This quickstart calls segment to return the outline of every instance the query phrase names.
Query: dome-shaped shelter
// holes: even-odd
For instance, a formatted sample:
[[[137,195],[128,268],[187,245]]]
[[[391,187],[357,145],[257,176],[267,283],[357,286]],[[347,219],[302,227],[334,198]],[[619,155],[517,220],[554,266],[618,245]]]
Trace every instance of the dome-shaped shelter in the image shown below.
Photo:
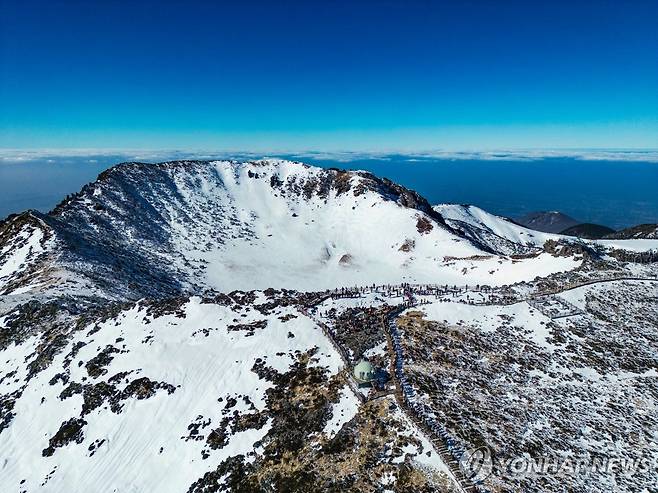
[[[361,360],[355,366],[353,370],[353,375],[355,379],[359,384],[363,384],[370,383],[376,378],[376,369],[369,361],[365,360]]]

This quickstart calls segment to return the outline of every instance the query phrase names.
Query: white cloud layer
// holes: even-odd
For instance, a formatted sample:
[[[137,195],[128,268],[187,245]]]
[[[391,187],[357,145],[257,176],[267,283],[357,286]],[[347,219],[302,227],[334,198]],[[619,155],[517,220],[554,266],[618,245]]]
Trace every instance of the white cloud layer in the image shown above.
[[[567,149],[563,150],[502,150],[480,151],[452,151],[434,150],[419,152],[389,152],[335,151],[331,152],[315,151],[303,151],[277,152],[269,155],[270,157],[283,156],[301,160],[308,159],[347,162],[362,160],[389,160],[403,156],[409,161],[448,160],[522,161],[527,162],[561,158],[589,161],[613,161],[658,163],[658,150]],[[117,162],[126,161],[159,162],[168,160],[191,159],[205,160],[210,159],[261,159],[269,154],[240,151],[184,150],[140,150],[94,149],[0,149],[0,163],[17,163],[35,161],[55,161],[64,158],[86,159],[92,164],[101,159],[113,159]]]

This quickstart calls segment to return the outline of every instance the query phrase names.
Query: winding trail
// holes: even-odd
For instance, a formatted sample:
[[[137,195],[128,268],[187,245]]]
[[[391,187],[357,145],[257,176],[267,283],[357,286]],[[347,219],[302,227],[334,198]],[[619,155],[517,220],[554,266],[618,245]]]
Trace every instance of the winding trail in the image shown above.
[[[475,302],[472,304],[480,306],[507,306],[530,301],[547,296],[558,295],[565,292],[596,284],[607,283],[622,281],[627,281],[658,282],[658,278],[640,277],[632,277],[627,276],[623,277],[615,277],[570,283],[558,289],[540,291],[530,294],[529,296],[517,298],[512,300],[506,300]]]
[[[349,368],[351,367],[347,353],[343,347],[336,341],[330,328],[326,324],[310,313],[306,307],[298,307],[299,311],[314,322],[318,326],[320,327],[324,335],[339,355],[343,364],[344,369],[349,372]],[[366,402],[366,397],[358,388],[353,380],[349,375],[345,375],[344,379],[346,383],[355,396],[362,404]]]
[[[394,395],[401,410],[407,417],[429,441],[442,461],[449,469],[455,482],[463,492],[470,493],[476,492],[481,493],[489,493],[482,485],[471,480],[462,469],[460,461],[466,452],[454,442],[443,425],[418,413],[412,401],[414,394],[413,388],[407,382],[404,372],[404,354],[396,321],[399,315],[406,310],[418,305],[413,303],[392,308],[382,319],[383,330],[386,335],[391,373],[396,389]]]
[[[595,284],[619,281],[639,281],[658,282],[658,277],[650,278],[652,277],[639,277],[623,276],[621,277],[614,277],[601,279],[597,279],[568,284],[567,287],[558,290],[547,292],[543,292],[537,296],[540,296],[553,294],[557,294],[564,292],[580,288],[586,286]]]
[[[398,406],[409,422],[413,424],[432,446],[435,452],[449,470],[455,483],[462,493],[484,492],[483,488],[479,488],[465,476],[459,465],[459,460],[451,451],[451,447],[435,436],[422,420],[413,412],[405,398],[405,391],[410,392],[410,387],[406,386],[402,370],[402,359],[397,357],[393,337],[387,327],[387,323],[391,321],[394,327],[398,315],[403,311],[417,305],[411,304],[393,306],[382,318],[383,331],[386,336],[389,359],[389,373],[392,377],[396,390],[378,393],[372,396],[372,400],[391,394],[395,397]],[[340,356],[345,367],[349,372],[350,364],[347,353],[335,339],[331,330],[326,324],[310,313],[307,307],[299,307],[300,312],[315,322],[321,329],[323,333]],[[345,380],[349,387],[360,402],[364,404],[369,399],[356,388],[353,379],[346,375]],[[401,350],[398,339],[397,347]]]
[[[401,342],[401,337],[397,327],[397,318],[406,310],[425,303],[416,301],[412,295],[409,302],[393,306],[382,315],[381,324],[386,338],[389,363],[389,371],[395,387],[393,394],[400,409],[404,414],[429,441],[437,454],[450,471],[456,484],[463,493],[490,493],[481,483],[473,481],[462,468],[462,459],[465,453],[464,449],[450,436],[444,425],[419,412],[418,404],[413,401],[414,391],[404,375],[404,354]],[[535,292],[528,296],[507,300],[476,302],[471,304],[478,305],[510,305],[526,302],[595,284],[623,281],[639,281],[658,282],[658,278],[625,276],[620,276],[569,283],[557,289]],[[445,285],[411,285],[389,286],[385,289],[370,288],[339,290],[334,291],[336,298],[358,298],[367,292],[377,292],[390,298],[393,292],[398,296],[404,289],[417,290],[437,290],[437,295]],[[307,307],[300,307],[300,311],[316,323],[341,357],[346,369],[350,369],[350,361],[346,351],[335,339],[331,330],[327,325],[309,312]],[[346,374],[346,381],[357,398],[364,404],[367,399],[358,389],[354,388],[354,381]],[[312,305],[316,306],[333,296],[330,292]],[[460,292],[481,292],[469,289]]]

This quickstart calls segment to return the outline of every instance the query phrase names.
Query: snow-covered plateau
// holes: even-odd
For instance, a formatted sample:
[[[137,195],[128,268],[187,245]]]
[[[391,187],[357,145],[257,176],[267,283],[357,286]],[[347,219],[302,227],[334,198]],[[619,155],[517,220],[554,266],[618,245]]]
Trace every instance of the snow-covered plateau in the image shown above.
[[[0,492],[182,492],[361,491],[384,492],[651,492],[658,483],[658,241],[654,238],[587,240],[534,231],[470,205],[431,204],[413,191],[368,173],[318,168],[287,160],[254,161],[180,161],[156,164],[126,163],[113,167],[48,213],[28,211],[0,221]],[[498,466],[503,459],[547,457],[616,457],[649,465],[637,471],[516,473]],[[486,476],[474,475],[462,452],[480,448],[491,454],[495,465]],[[364,357],[376,368],[376,385],[363,387],[351,376],[353,366]]]

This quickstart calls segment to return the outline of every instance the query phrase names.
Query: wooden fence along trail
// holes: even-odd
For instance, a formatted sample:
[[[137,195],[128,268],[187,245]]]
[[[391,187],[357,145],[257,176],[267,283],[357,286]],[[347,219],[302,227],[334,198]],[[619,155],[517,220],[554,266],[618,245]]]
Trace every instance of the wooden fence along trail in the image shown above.
[[[481,485],[474,482],[467,476],[468,471],[463,471],[460,463],[465,451],[452,439],[443,425],[421,413],[419,405],[414,401],[415,393],[412,387],[408,382],[404,374],[404,354],[401,343],[401,337],[396,324],[396,319],[403,311],[417,304],[406,304],[392,308],[382,320],[385,333],[387,337],[389,357],[391,361],[396,389],[395,396],[399,406],[406,415],[426,437],[433,446],[435,451],[448,468],[461,489],[466,492],[488,492]]]
[[[325,336],[339,355],[343,363],[343,367],[348,373],[345,379],[346,382],[358,400],[362,403],[366,402],[366,396],[361,392],[349,373],[351,366],[349,356],[345,350],[335,339],[332,330],[323,322],[311,314],[306,307],[300,307],[299,311],[306,316],[315,322],[316,325],[320,327]]]
[[[456,446],[443,427],[439,427],[437,423],[428,423],[414,410],[414,405],[410,400],[414,395],[412,387],[408,384],[403,372],[403,356],[401,343],[395,320],[402,311],[417,305],[413,303],[406,303],[391,308],[382,319],[382,323],[388,344],[389,366],[395,389],[378,392],[371,396],[373,400],[388,395],[394,395],[399,407],[409,421],[413,423],[432,445],[436,453],[446,465],[451,472],[456,482],[463,492],[481,492],[486,491],[468,479],[460,467],[459,460],[463,452]],[[314,316],[304,307],[300,307],[300,312],[315,322],[340,356],[344,366],[349,371],[351,367],[350,359],[347,353],[336,340],[331,329],[323,322]],[[346,377],[346,382],[357,398],[364,404],[367,400],[366,396],[359,390],[349,373]]]

